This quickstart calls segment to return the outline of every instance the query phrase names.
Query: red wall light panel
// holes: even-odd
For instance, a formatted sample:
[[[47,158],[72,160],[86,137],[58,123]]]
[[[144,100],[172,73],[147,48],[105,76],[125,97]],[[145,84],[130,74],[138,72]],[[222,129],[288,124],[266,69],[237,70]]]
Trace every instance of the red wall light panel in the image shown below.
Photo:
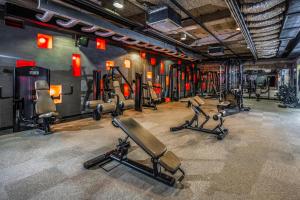
[[[17,60],[16,62],[16,66],[17,68],[26,67],[31,67],[36,66],[36,62],[35,61],[23,60]]]
[[[146,53],[144,52],[140,52],[140,54],[141,58],[145,59],[146,57]]]
[[[75,76],[76,77],[81,76],[81,61],[80,54],[72,54],[72,66],[73,76]]]
[[[40,48],[50,49],[52,48],[52,44],[53,38],[51,35],[42,34],[38,34],[37,37],[37,47]]]
[[[126,82],[124,85],[124,95],[127,99],[130,95],[130,89],[128,84]]]
[[[163,62],[161,62],[160,67],[160,73],[162,76],[165,72],[165,66]]]
[[[156,58],[150,58],[150,64],[154,66],[155,64],[156,66]]]
[[[106,50],[106,40],[104,39],[96,38],[96,47],[97,49]]]

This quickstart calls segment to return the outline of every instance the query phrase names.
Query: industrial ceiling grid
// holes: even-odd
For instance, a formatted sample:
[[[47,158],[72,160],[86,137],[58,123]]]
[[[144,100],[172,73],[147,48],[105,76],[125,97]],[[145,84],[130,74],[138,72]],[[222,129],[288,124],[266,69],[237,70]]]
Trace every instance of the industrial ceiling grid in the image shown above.
[[[279,36],[282,28],[284,16],[286,9],[286,0],[266,0],[262,1],[252,0],[241,0],[241,9],[255,45],[257,55],[259,59],[264,58],[271,58],[276,57],[278,50],[279,50],[280,40]]]

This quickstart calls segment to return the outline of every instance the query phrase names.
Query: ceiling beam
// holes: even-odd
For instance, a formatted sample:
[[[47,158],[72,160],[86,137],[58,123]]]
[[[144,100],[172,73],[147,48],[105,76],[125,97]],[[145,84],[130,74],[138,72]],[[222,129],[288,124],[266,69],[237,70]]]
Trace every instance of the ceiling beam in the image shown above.
[[[290,40],[285,50],[284,49],[284,53],[282,55],[283,58],[288,57],[290,54],[295,48],[300,41],[300,30],[295,38]]]

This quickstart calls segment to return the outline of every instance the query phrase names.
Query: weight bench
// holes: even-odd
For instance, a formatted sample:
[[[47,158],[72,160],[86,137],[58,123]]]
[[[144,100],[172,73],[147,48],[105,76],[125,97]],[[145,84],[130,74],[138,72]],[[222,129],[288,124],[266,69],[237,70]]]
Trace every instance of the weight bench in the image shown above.
[[[138,122],[131,118],[124,118],[120,119],[114,118],[112,122],[114,126],[122,129],[127,136],[125,139],[119,139],[119,143],[115,149],[88,161],[84,163],[84,167],[88,169],[94,166],[98,165],[101,167],[113,160],[125,165],[138,171],[153,178],[166,184],[172,186],[177,182],[181,182],[183,180],[185,173],[180,167],[181,163],[178,157],[172,152],[167,150],[166,146],[160,141],[152,134],[148,130],[141,126]],[[131,139],[142,149],[151,157],[152,167],[149,167],[138,162],[130,159],[127,157],[130,146],[129,138]],[[179,169],[182,175],[177,180],[174,176]],[[162,172],[162,168],[169,173],[167,174]]]
[[[118,111],[117,104],[115,101],[105,102],[101,100],[91,100],[86,102],[86,105],[88,109],[92,109],[93,111],[93,119],[98,121],[99,120],[101,119],[103,113],[104,114],[110,113],[114,116],[116,116],[118,115]]]
[[[200,107],[206,103],[198,96],[194,96],[196,97],[191,98],[188,103],[188,106],[192,108],[192,109],[195,113],[192,119],[189,122],[188,120],[183,124],[177,127],[174,127],[170,128],[170,131],[175,132],[173,131],[178,131],[184,129],[189,129],[193,130],[207,133],[216,135],[218,140],[222,140],[228,133],[228,129],[224,128],[223,125],[224,121],[223,117],[224,117],[226,113],[225,111],[221,111],[214,115],[213,114],[213,118],[215,121],[219,121],[217,125],[212,129],[210,129],[204,128],[204,125],[210,120],[210,116],[204,112]],[[205,120],[201,123],[199,123],[199,119],[203,114]]]

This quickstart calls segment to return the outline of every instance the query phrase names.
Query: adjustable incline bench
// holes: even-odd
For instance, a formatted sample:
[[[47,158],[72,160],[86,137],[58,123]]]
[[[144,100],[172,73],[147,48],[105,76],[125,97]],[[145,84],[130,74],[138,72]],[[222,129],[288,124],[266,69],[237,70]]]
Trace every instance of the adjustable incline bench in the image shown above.
[[[195,113],[195,114],[191,120],[189,122],[188,120],[183,124],[177,127],[174,127],[170,128],[170,131],[178,131],[184,129],[189,129],[207,133],[216,135],[218,140],[222,140],[228,133],[228,129],[225,129],[223,126],[224,121],[223,117],[225,116],[225,111],[219,112],[217,114],[213,115],[213,119],[216,121],[220,121],[219,122],[215,127],[216,128],[210,129],[204,128],[204,125],[210,120],[210,116],[205,113],[201,108],[201,107],[204,103],[204,102],[199,96],[195,96],[195,97],[190,99],[189,101],[189,105]],[[205,119],[204,120],[200,125],[199,122],[199,118],[203,115]]]
[[[112,122],[114,126],[121,128],[127,135],[125,139],[119,139],[119,143],[115,149],[88,161],[84,163],[84,167],[87,169],[97,165],[101,167],[113,160],[125,165],[151,177],[168,185],[173,186],[177,181],[180,182],[183,180],[185,173],[180,167],[181,163],[178,157],[173,153],[167,150],[166,146],[161,142],[153,135],[132,118],[126,118],[120,119],[114,118]],[[149,167],[138,162],[130,159],[127,157],[130,146],[129,138],[131,139],[151,157],[152,167]],[[179,170],[182,174],[177,180],[173,175]],[[162,172],[162,168],[170,174],[170,176]]]

